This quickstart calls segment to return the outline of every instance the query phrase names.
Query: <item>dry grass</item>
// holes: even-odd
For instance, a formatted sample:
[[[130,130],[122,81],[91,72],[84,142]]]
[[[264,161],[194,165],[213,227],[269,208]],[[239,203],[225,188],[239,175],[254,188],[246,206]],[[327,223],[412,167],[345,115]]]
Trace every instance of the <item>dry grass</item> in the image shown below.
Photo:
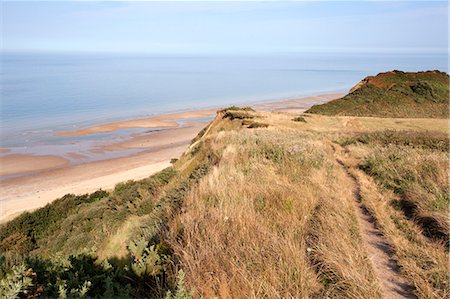
[[[319,288],[314,271],[310,268],[306,257],[305,236],[305,225],[307,221],[302,215],[310,215],[313,207],[311,195],[304,193],[301,201],[295,198],[300,191],[299,187],[291,185],[286,178],[280,181],[272,162],[267,161],[267,165],[262,165],[255,161],[267,159],[263,155],[273,159],[283,159],[274,152],[260,153],[255,152],[252,160],[246,160],[250,153],[250,146],[246,147],[243,154],[242,147],[237,152],[236,145],[253,143],[257,140],[247,133],[243,136],[233,132],[220,134],[217,140],[224,144],[234,144],[225,148],[221,162],[213,172],[201,181],[198,188],[194,189],[186,199],[186,212],[181,215],[179,221],[183,228],[183,240],[174,247],[180,250],[181,265],[187,270],[187,283],[199,293],[207,296],[234,297],[246,296],[253,297],[279,297],[287,296],[306,297]]]
[[[406,142],[402,138],[398,138],[390,143],[378,140],[373,140],[363,143],[351,143],[346,148],[346,162],[361,185],[362,202],[376,219],[378,225],[388,240],[393,249],[395,257],[403,275],[414,285],[419,298],[447,298],[449,294],[449,278],[447,265],[448,259],[448,228],[449,219],[448,210],[449,192],[448,177],[449,161],[447,152],[440,147],[434,146],[436,134],[430,132],[430,142],[418,142],[417,136],[408,133],[411,137],[410,142]],[[377,134],[381,136],[385,139],[385,134]]]
[[[354,194],[355,184],[359,186],[362,204],[369,210],[392,249],[402,275],[416,288],[415,293],[421,298],[445,298],[448,294],[448,254],[441,238],[430,239],[425,236],[419,218],[433,218],[443,229],[448,228],[448,157],[441,137],[448,129],[447,120],[369,118],[365,117],[330,117],[308,114],[306,123],[292,121],[293,114],[274,112],[259,112],[234,108],[219,111],[218,117],[199,134],[181,157],[173,163],[173,168],[145,180],[120,184],[114,192],[88,204],[83,202],[59,221],[53,232],[43,226],[38,254],[70,253],[86,250],[100,258],[129,259],[127,247],[130,241],[147,241],[156,246],[171,259],[164,275],[169,281],[178,268],[186,273],[186,289],[195,289],[195,296],[232,298],[380,298],[381,289],[362,241],[354,200],[360,198]],[[414,215],[408,215],[399,203],[403,199],[415,204]],[[355,178],[356,183],[336,160],[338,154]],[[336,153],[332,140],[347,140]],[[407,134],[378,132],[385,129],[408,130]],[[247,128],[255,119],[267,125],[252,129]],[[46,209],[55,210],[60,206],[53,205]],[[27,216],[33,221],[38,213]]]
[[[359,233],[358,222],[356,218],[353,201],[355,200],[352,190],[352,185],[344,171],[336,165],[328,178],[328,183],[323,191],[322,195],[311,222],[311,232],[312,238],[311,243],[313,251],[313,259],[317,264],[322,281],[327,287],[320,297],[341,297],[344,293],[347,298],[380,298],[379,288],[371,266],[367,258]]]
[[[448,260],[448,255],[446,249],[442,244],[431,242],[423,237],[421,229],[412,222],[407,220],[404,216],[402,212],[397,210],[392,206],[391,201],[395,196],[392,192],[385,190],[381,190],[379,186],[369,177],[360,171],[356,170],[354,172],[362,186],[361,191],[363,202],[375,217],[377,220],[378,224],[393,247],[397,261],[401,269],[402,274],[412,282],[416,289],[416,292],[419,298],[448,298],[449,279],[447,266]]]
[[[313,134],[300,133],[281,127],[271,129],[273,124],[277,124],[277,119],[266,116],[265,120],[272,126],[265,130],[221,131],[213,138],[216,148],[223,148],[221,162],[186,196],[183,213],[172,223],[173,238],[171,242],[181,266],[186,272],[186,285],[195,289],[198,295],[210,296],[215,295],[226,298],[244,297],[257,298],[265,297],[274,298],[284,297],[307,298],[313,296],[344,296],[350,298],[359,298],[368,295],[374,298],[378,297],[378,288],[364,250],[361,245],[349,192],[341,189],[342,182],[339,167],[327,159],[331,152],[328,144],[315,138]]]
[[[351,185],[343,171],[336,163],[327,140],[335,140],[337,135],[354,136],[355,132],[375,132],[381,129],[411,130],[422,133],[414,140],[422,144],[404,155],[415,161],[403,163],[405,173],[414,171],[423,184],[421,186],[445,191],[447,178],[444,170],[449,161],[442,150],[429,148],[428,131],[446,132],[447,128],[446,120],[415,119],[411,120],[310,116],[307,123],[299,124],[291,121],[292,117],[288,114],[259,112],[259,116],[271,127],[260,131],[242,130],[225,130],[209,137],[214,140],[215,147],[224,149],[220,164],[194,188],[186,198],[184,211],[172,224],[174,234],[171,241],[182,267],[187,273],[187,285],[195,289],[197,295],[228,297],[325,297],[374,298],[380,297],[379,286],[361,243],[354,209]],[[378,158],[385,163],[393,149],[386,149],[390,137],[381,134],[386,140],[375,145],[350,144],[348,160],[361,185],[362,200],[372,213],[393,249],[402,273],[416,289],[416,294],[425,298],[439,298],[445,296],[447,273],[445,262],[448,256],[442,244],[427,242],[419,226],[394,207],[390,197],[370,178],[357,169],[359,162],[378,153]],[[399,141],[398,146],[404,146],[408,136]],[[391,182],[399,181],[392,176],[386,179]],[[388,169],[395,169],[397,165],[389,165]],[[441,132],[429,136],[442,136]]]
[[[449,219],[448,212],[449,196],[450,192],[448,182],[448,175],[449,163],[447,153],[434,150],[429,150],[391,146],[381,148],[377,147],[373,148],[371,152],[363,161],[360,167],[364,169],[368,174],[374,177],[382,184],[396,193],[400,195],[400,200],[396,202],[398,208],[402,209],[407,217],[412,218],[421,224],[427,236],[440,239],[448,245],[448,237]]]

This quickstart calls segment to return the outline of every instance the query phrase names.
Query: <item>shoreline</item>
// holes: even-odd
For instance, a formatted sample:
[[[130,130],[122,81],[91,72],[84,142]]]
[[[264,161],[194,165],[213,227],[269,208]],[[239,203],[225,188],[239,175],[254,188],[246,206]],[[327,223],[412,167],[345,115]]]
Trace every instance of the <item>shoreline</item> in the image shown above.
[[[77,160],[81,163],[72,163],[60,155],[20,155],[13,153],[8,153],[0,158],[0,175],[6,175],[0,182],[0,224],[12,219],[22,212],[37,209],[69,193],[78,195],[93,192],[99,189],[110,190],[119,182],[145,178],[171,165],[169,160],[179,157],[186,149],[192,140],[209,121],[201,120],[216,114],[217,109],[204,109],[185,112],[181,112],[144,118],[106,123],[80,129],[75,131],[57,132],[58,136],[85,136],[102,132],[112,132],[126,128],[140,128],[149,129],[142,133],[130,134],[126,140],[117,140],[109,144],[101,144],[90,148],[91,152],[108,157],[105,159],[83,162],[85,152],[72,152],[73,159]],[[303,112],[314,104],[323,103],[342,96],[341,92],[300,98],[292,98],[279,101],[257,103],[248,105],[258,110],[272,110],[297,114]],[[124,156],[113,157],[118,153],[123,152]]]
[[[67,131],[57,132],[53,134],[55,136],[68,137],[89,135],[99,133],[113,132],[121,129],[138,128],[146,128],[150,129],[155,128],[174,128],[179,126],[177,120],[191,119],[196,118],[202,118],[207,117],[215,113],[216,109],[204,109],[200,110],[196,110],[176,113],[157,115],[145,118],[140,118],[128,120],[110,122],[91,126],[73,131]]]

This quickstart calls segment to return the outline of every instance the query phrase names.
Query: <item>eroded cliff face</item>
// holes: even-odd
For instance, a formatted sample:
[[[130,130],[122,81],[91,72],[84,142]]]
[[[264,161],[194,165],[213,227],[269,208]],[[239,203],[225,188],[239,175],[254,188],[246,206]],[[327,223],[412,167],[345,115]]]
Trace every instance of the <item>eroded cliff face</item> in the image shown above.
[[[351,93],[357,90],[368,83],[370,79],[370,77],[366,77],[349,90],[349,93]]]

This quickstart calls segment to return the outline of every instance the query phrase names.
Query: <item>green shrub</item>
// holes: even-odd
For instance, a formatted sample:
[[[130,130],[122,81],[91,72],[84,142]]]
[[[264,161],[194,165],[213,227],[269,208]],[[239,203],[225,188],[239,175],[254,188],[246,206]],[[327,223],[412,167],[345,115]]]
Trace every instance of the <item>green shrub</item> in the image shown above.
[[[76,196],[69,194],[31,213],[27,212],[0,227],[0,253],[13,252],[24,255],[42,247],[50,251],[55,250],[71,253],[76,253],[82,248],[92,246],[120,225],[130,214],[141,215],[149,213],[154,206],[152,198],[157,195],[160,189],[170,181],[177,173],[173,168],[169,167],[150,177],[139,181],[133,181],[117,184],[112,194],[102,190],[89,194]],[[103,228],[105,223],[109,223],[107,228]],[[62,233],[64,231],[70,231],[70,234]],[[90,233],[95,237],[89,237]]]
[[[227,110],[224,115],[223,118],[227,118],[231,120],[238,119],[242,120],[245,119],[252,119],[255,117],[249,113],[248,112],[239,110],[235,111],[231,111]]]
[[[232,106],[219,110],[220,112],[231,111],[240,111],[238,110],[245,111],[250,111],[254,112],[255,110],[253,108],[249,107],[243,107]]]
[[[59,229],[59,224],[70,214],[81,206],[96,202],[108,196],[108,192],[100,190],[93,193],[76,196],[72,194],[68,194],[50,204],[31,213],[27,212],[17,217],[0,228],[0,252],[4,252],[9,250],[13,250],[20,254],[23,254],[37,248],[37,241],[48,236]]]
[[[265,123],[253,122],[247,127],[250,128],[265,128],[269,127],[269,125]]]
[[[177,287],[174,295],[170,290],[166,293],[165,299],[192,299],[194,291],[192,290],[188,292],[185,287],[185,274],[181,269],[178,273],[177,278]]]
[[[306,121],[304,117],[300,116],[298,117],[296,117],[292,119],[292,121],[299,122],[305,122],[306,124]]]
[[[131,269],[138,277],[142,277],[148,275],[156,277],[158,275],[164,270],[164,265],[165,257],[159,255],[155,249],[155,245],[149,246],[149,242],[143,239],[136,241],[131,241],[128,247],[129,252],[132,263],[131,264]]]
[[[29,276],[32,276],[32,271],[26,271],[27,269],[24,263],[19,264],[14,266],[6,273],[0,277],[0,297],[7,299],[12,298],[25,297],[29,293],[29,289],[32,285],[32,278]]]

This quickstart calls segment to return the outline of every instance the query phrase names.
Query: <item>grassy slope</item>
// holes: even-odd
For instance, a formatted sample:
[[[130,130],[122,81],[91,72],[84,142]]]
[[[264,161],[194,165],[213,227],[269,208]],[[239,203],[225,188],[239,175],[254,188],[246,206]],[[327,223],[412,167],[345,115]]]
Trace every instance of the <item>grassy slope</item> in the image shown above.
[[[420,118],[426,117],[435,118],[448,118],[449,112],[449,78],[447,74],[438,71],[434,71],[414,73],[407,73],[397,71],[381,73],[376,76],[367,77],[356,86],[345,97],[320,105],[315,105],[306,112],[328,115],[376,116],[383,117],[397,117]]]
[[[395,256],[403,274],[416,286],[416,294],[421,298],[446,298],[448,294],[448,274],[446,261],[448,257],[448,235],[449,223],[448,206],[450,202],[447,172],[450,166],[447,152],[448,142],[448,134],[437,132],[398,131],[386,130],[381,132],[359,133],[351,137],[337,138],[337,142],[345,146],[345,155],[343,159],[361,185],[361,200],[374,217],[395,251]],[[387,138],[394,138],[392,142],[386,143]]]
[[[33,213],[26,213],[0,228],[1,276],[0,290],[7,289],[4,282],[18,282],[24,288],[30,280],[29,293],[53,296],[65,291],[76,297],[86,292],[88,296],[162,297],[168,289],[174,289],[178,270],[184,270],[186,289],[195,289],[195,295],[230,297],[325,297],[380,298],[379,286],[361,242],[353,204],[354,196],[350,187],[352,183],[337,162],[335,148],[342,145],[341,158],[361,184],[361,200],[373,215],[389,242],[403,274],[415,288],[420,297],[444,298],[448,289],[446,239],[437,232],[448,227],[446,207],[449,192],[445,174],[448,167],[448,129],[446,120],[429,120],[387,119],[303,115],[303,121],[293,121],[290,114],[246,111],[236,108],[220,112],[217,118],[199,134],[185,154],[171,167],[145,180],[120,184],[111,193],[99,192],[89,196],[68,196]],[[434,219],[433,226],[421,218]],[[414,209],[410,210],[405,202],[414,203]]]

